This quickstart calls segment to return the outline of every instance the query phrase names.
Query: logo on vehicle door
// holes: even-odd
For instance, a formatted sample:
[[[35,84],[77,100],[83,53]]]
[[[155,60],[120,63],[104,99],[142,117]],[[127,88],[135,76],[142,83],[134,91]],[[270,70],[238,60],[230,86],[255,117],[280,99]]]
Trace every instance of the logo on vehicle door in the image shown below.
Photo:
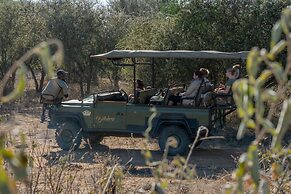
[[[106,116],[98,116],[97,115],[96,120],[98,123],[105,122],[114,122],[115,120],[115,118],[114,117]]]
[[[85,116],[90,116],[91,114],[91,112],[87,110],[86,110],[81,113]]]

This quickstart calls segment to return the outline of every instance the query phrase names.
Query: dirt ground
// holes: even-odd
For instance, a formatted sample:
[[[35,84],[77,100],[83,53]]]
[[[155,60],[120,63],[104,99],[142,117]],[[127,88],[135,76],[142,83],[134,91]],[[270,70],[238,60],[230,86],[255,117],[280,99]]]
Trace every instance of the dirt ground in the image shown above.
[[[27,192],[38,192],[53,193],[54,187],[47,175],[49,171],[52,178],[54,175],[51,169],[54,169],[56,174],[60,177],[65,175],[57,170],[60,166],[60,160],[70,154],[68,173],[74,176],[74,180],[78,179],[80,183],[70,181],[70,190],[59,190],[63,193],[98,193],[102,184],[102,178],[106,175],[102,174],[102,167],[113,165],[112,161],[116,161],[122,168],[129,164],[131,165],[124,173],[122,180],[122,186],[119,193],[149,193],[152,185],[155,179],[152,173],[153,168],[146,165],[141,151],[148,147],[152,154],[154,162],[162,159],[162,155],[155,140],[147,144],[143,138],[107,137],[98,145],[91,146],[84,143],[79,150],[69,153],[60,149],[55,142],[54,134],[54,130],[48,130],[46,124],[39,123],[40,106],[39,108],[27,109],[15,114],[5,122],[1,124],[1,130],[6,130],[10,133],[11,142],[14,142],[15,147],[20,146],[19,139],[20,133],[24,133],[26,136],[25,144],[27,153],[34,160],[34,167],[31,169],[32,177],[30,181],[30,186],[20,186],[20,190]],[[240,141],[235,140],[236,130],[229,127],[215,131],[215,135],[224,135],[227,139],[207,140],[194,150],[190,158],[189,164],[195,166],[197,174],[192,180],[183,180],[175,178],[169,179],[165,179],[168,183],[167,193],[223,193],[224,185],[231,181],[231,173],[236,167],[236,162],[240,154],[244,152],[247,146],[254,137],[247,137]],[[35,179],[39,173],[43,178]],[[174,158],[169,157],[169,162]],[[39,172],[46,169],[44,173]]]

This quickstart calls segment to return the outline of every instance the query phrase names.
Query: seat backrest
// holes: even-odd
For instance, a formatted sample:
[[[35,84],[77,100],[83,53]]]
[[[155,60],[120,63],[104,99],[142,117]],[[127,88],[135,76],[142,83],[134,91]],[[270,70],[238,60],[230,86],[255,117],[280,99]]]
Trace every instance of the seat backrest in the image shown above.
[[[163,99],[162,105],[168,105],[170,94],[170,87],[167,88],[163,90],[165,90],[164,93],[165,91],[164,97],[164,101]]]
[[[204,79],[202,79],[201,83],[194,98],[194,106],[200,106],[200,105],[202,101],[202,94],[209,89],[207,84],[206,84]]]
[[[150,88],[152,89],[147,89],[139,91],[139,102],[142,104],[148,104],[150,100],[150,98],[156,94],[157,93],[157,89],[155,88]]]
[[[165,91],[164,100],[162,104],[167,105],[168,105],[169,101],[169,97],[173,95],[178,95],[176,94],[180,93],[184,91],[184,88],[182,87],[172,87],[172,89],[169,85],[169,87],[165,89]]]
[[[118,91],[113,91],[111,92],[101,93],[97,95],[98,102],[99,101],[121,101],[122,97],[121,93]]]
[[[202,80],[197,91],[196,95],[193,97],[191,97],[181,98],[182,103],[181,101],[182,106],[183,105],[185,105],[196,106],[194,107],[200,106],[200,105],[202,101],[202,97],[203,91],[207,90],[206,89],[206,86],[203,78]]]
[[[206,80],[208,81],[204,81],[203,85],[201,87],[201,94],[206,94],[208,92],[213,91],[215,87],[214,88],[214,83],[213,85],[210,81]]]
[[[180,93],[184,91],[184,88],[182,87],[173,87],[169,89],[169,93],[170,91],[169,95],[178,95],[176,94]]]

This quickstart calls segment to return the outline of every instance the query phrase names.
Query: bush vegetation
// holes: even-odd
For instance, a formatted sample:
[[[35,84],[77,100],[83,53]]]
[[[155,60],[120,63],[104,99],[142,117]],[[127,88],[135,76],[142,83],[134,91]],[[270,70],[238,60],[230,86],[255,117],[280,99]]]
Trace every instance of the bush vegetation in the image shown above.
[[[246,68],[249,77],[236,82],[233,88],[234,96],[242,122],[239,129],[238,138],[242,137],[247,129],[253,129],[256,135],[256,139],[249,148],[247,153],[240,157],[238,168],[234,173],[235,184],[227,187],[226,193],[242,193],[246,191],[257,193],[283,192],[290,190],[290,147],[283,147],[282,139],[290,124],[290,102],[288,94],[291,59],[290,49],[291,45],[291,14],[290,7],[284,10],[280,19],[272,29],[272,37],[270,47],[265,41],[273,23],[279,19],[280,10],[287,5],[287,1],[162,1],[149,1],[145,4],[140,1],[109,1],[108,6],[104,7],[93,1],[44,1],[39,2],[29,1],[0,1],[0,35],[1,45],[0,68],[1,78],[0,103],[6,103],[20,96],[25,88],[25,75],[28,68],[34,77],[36,72],[42,72],[42,82],[46,71],[52,77],[53,67],[62,65],[72,73],[71,82],[79,83],[81,95],[90,92],[91,82],[105,75],[112,79],[123,79],[115,76],[119,70],[114,68],[107,64],[99,64],[90,58],[90,54],[107,51],[115,48],[134,49],[187,49],[196,50],[211,49],[227,51],[242,50],[249,50],[252,46],[266,47],[262,50],[252,49],[248,57]],[[27,156],[23,149],[14,153],[7,145],[6,133],[2,133],[0,140],[1,144],[0,153],[0,188],[3,193],[16,192],[16,182],[8,176],[6,161],[12,170],[15,179],[27,180],[29,165],[33,165],[33,159]],[[70,154],[58,160],[60,168],[44,168],[49,178],[60,180],[55,184],[48,185],[52,193],[67,192],[71,187],[75,178],[63,171],[69,168]],[[174,174],[169,173],[166,175],[187,178],[193,178],[195,172],[194,168],[187,166],[187,160],[176,157],[170,165],[165,165],[169,161],[160,162],[155,172],[158,183],[169,168],[177,168]],[[116,191],[121,185],[124,171],[117,163],[113,163],[111,168],[101,172],[102,178],[99,183],[103,193]],[[171,84],[184,82],[183,78],[174,76],[177,72],[187,74],[186,70],[179,67],[178,62],[170,62],[174,65],[168,71],[164,71],[163,67],[159,65],[160,77],[160,85],[164,84],[164,80],[171,78]],[[64,62],[62,62],[62,47],[59,41],[53,41],[31,48],[36,42],[55,36],[64,42]],[[272,143],[269,151],[263,153],[260,148],[261,142],[268,135],[272,136]],[[278,104],[284,102],[278,123],[272,119]],[[276,90],[265,87],[267,80],[273,76],[277,84]],[[154,191],[162,193],[164,185],[155,183]],[[40,91],[43,83],[35,77],[36,91]],[[26,184],[29,192],[37,192],[36,187]],[[210,65],[212,61],[201,61],[201,63],[193,64],[193,68],[206,63]],[[67,181],[65,186],[60,183],[62,176],[66,176]],[[282,59],[280,54],[287,51],[287,60]],[[30,174],[38,180],[40,171]],[[150,153],[146,151],[144,155],[150,159]],[[143,74],[144,70],[140,70],[139,75],[146,78]],[[262,165],[268,166],[262,173]],[[89,192],[101,192],[101,190],[95,190]],[[209,65],[209,70],[216,70]],[[226,60],[220,62],[226,65]],[[16,58],[21,59],[13,63]],[[224,22],[230,25],[223,26]]]
[[[226,0],[205,1],[155,0],[109,0],[106,5],[100,4],[98,0],[80,0],[74,1],[44,0],[40,1],[23,0],[19,1],[0,1],[0,79],[6,73],[13,62],[38,43],[53,38],[57,38],[63,43],[65,56],[63,66],[70,74],[68,82],[79,84],[79,95],[84,96],[92,91],[93,86],[99,85],[101,77],[109,78],[116,89],[119,80],[133,81],[131,72],[125,72],[124,76],[117,76],[120,69],[113,67],[110,63],[92,60],[89,55],[107,52],[114,49],[148,49],[165,50],[174,49],[236,51],[249,50],[253,47],[268,48],[269,33],[273,24],[279,19],[281,10],[288,5],[288,0],[267,1],[259,0],[252,1]],[[157,67],[157,86],[178,85],[190,81],[193,70],[203,66],[210,69],[210,77],[217,82],[225,75],[217,75],[212,72],[222,72],[229,62],[224,60],[217,61],[209,60],[202,60],[194,63],[188,60],[180,61],[166,61],[171,64],[166,69],[162,61]],[[35,80],[35,91],[40,92],[43,87],[45,73],[37,57],[33,57],[25,62]],[[145,68],[139,68],[138,77],[144,80],[145,84],[150,84],[150,77]],[[15,75],[13,73],[4,91],[10,91],[14,87]],[[186,67],[179,64],[186,63],[190,65]],[[219,66],[212,64],[219,63]]]

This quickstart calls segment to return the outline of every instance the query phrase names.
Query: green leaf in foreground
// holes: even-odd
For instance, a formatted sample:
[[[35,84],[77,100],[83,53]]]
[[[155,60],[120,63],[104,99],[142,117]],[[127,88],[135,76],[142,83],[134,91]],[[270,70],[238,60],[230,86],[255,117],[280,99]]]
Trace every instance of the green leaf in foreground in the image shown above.
[[[276,134],[273,139],[272,144],[272,148],[276,151],[278,151],[281,147],[282,140],[284,136],[290,125],[291,119],[291,101],[289,100],[288,100],[283,103],[282,113],[281,111],[281,113],[278,124],[276,130]]]
[[[0,99],[0,103],[6,103],[21,96],[23,94],[26,84],[26,79],[25,74],[26,70],[25,66],[22,65],[17,71],[16,73],[17,83],[16,81],[16,86],[12,92],[6,96],[4,96],[1,98]]]
[[[281,22],[279,21],[273,26],[272,30],[271,41],[270,47],[273,48],[277,43],[279,41],[281,37],[282,31]]]

